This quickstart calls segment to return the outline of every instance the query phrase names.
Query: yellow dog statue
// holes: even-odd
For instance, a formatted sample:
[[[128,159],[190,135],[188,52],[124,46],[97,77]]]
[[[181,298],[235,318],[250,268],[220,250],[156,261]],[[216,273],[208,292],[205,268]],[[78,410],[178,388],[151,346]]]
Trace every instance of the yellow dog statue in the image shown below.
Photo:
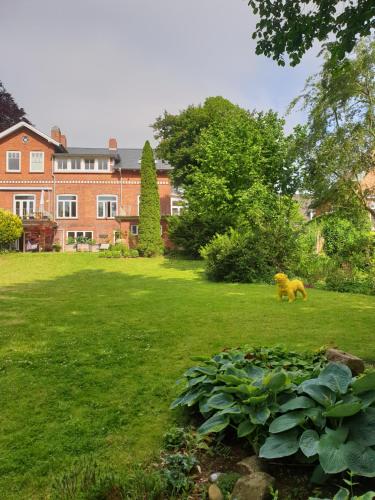
[[[301,293],[303,297],[303,301],[307,299],[307,295],[303,284],[301,280],[296,279],[292,280],[289,280],[287,275],[283,273],[277,273],[274,277],[275,282],[276,280],[278,296],[279,300],[282,300],[283,296],[287,296],[289,302],[293,302],[296,298],[297,292]]]

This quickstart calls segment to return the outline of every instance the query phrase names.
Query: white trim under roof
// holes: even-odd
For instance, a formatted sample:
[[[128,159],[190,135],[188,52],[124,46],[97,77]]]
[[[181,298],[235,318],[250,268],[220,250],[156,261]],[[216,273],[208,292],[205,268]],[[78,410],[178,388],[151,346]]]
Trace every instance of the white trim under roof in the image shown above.
[[[10,186],[8,187],[0,187],[0,191],[52,191],[52,188],[50,187],[22,187]]]
[[[43,133],[31,125],[23,121],[22,121],[12,126],[0,133],[0,139],[7,136],[8,135],[21,128],[24,127],[43,138],[49,142],[57,146],[61,147],[62,145],[53,139],[49,136]]]

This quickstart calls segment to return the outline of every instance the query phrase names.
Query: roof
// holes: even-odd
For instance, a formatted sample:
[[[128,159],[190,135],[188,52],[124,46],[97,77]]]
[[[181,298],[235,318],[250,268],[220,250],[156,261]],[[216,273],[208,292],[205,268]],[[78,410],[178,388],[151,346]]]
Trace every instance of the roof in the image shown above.
[[[114,167],[123,170],[140,170],[142,152],[142,148],[119,148],[117,150],[110,150],[107,148],[93,148],[71,147],[67,147],[67,153],[59,154],[56,156],[90,156],[94,157],[103,156],[117,157],[118,160]],[[157,170],[172,170],[171,164],[155,158],[155,165]]]
[[[5,130],[0,133],[0,139],[22,128],[26,128],[36,134],[58,147],[64,149],[62,144],[56,141],[49,136],[40,131],[28,123],[26,122],[22,121]]]

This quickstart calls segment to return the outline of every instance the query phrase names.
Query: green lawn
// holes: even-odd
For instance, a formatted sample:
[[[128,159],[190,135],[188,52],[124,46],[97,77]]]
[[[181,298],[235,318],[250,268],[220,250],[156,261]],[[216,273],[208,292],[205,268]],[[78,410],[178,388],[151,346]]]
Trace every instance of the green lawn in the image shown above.
[[[324,344],[333,344],[371,360],[375,360],[375,302],[373,297],[341,294],[310,290],[308,302],[277,303],[274,287],[259,285],[217,284],[205,281],[201,263],[160,259],[110,260],[91,254],[0,255],[0,391],[1,397],[0,426],[0,499],[22,499],[45,498],[53,475],[61,471],[82,455],[91,454],[120,470],[128,464],[148,459],[157,451],[163,433],[173,418],[168,408],[175,392],[174,381],[190,363],[189,355],[210,354],[228,346],[283,343],[294,349],[317,348]]]

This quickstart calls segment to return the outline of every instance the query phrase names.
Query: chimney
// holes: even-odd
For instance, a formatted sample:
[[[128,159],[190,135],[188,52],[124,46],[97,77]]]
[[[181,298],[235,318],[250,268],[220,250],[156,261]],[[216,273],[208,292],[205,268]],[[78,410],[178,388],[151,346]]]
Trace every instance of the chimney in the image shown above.
[[[65,149],[67,148],[67,140],[65,135],[61,135],[60,138],[60,142]]]
[[[117,151],[117,140],[114,138],[109,138],[108,145],[108,149],[112,151]]]
[[[59,128],[60,127],[54,126],[51,130],[51,138],[55,140],[56,142],[61,143],[61,132]]]

